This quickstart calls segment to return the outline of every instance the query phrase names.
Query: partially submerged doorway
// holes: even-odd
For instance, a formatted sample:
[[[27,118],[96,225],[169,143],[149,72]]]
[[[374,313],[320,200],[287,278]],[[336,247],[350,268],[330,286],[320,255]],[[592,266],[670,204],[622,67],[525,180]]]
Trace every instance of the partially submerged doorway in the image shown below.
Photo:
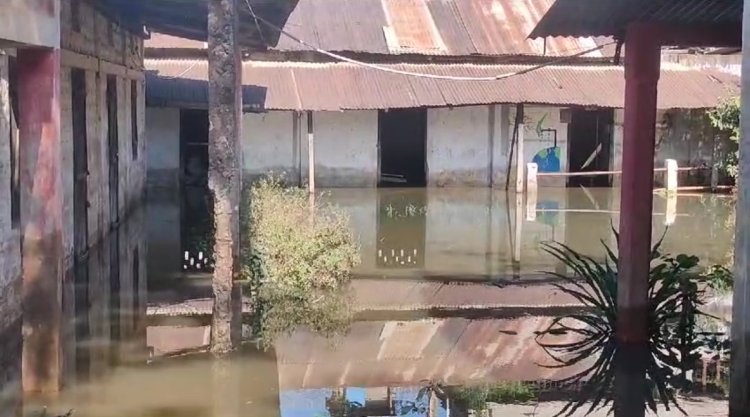
[[[209,157],[208,145],[209,128],[208,111],[201,109],[181,109],[180,116],[181,187],[182,198],[181,205],[181,244],[184,272],[210,272],[213,265],[213,206],[208,183]]]
[[[571,117],[571,121],[568,128],[569,172],[580,172],[609,171],[614,115],[614,109],[573,109]],[[611,185],[611,175],[591,175],[587,176],[571,176],[568,181],[568,186],[582,186],[607,187]]]
[[[426,148],[427,114],[426,109],[395,109],[379,112],[378,124],[379,140],[380,172],[379,186],[406,186],[421,187],[426,185]]]

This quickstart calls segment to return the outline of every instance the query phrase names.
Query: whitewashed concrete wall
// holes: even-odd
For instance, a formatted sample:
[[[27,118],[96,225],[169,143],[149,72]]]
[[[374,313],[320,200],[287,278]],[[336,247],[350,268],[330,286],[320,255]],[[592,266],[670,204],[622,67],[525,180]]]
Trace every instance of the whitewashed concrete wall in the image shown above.
[[[316,185],[320,187],[373,187],[377,185],[378,177],[378,111],[348,111],[346,112],[317,112],[313,114],[315,139],[315,143]]]
[[[316,187],[373,187],[377,185],[378,173],[378,111],[348,111],[346,112],[313,112],[314,147]],[[295,116],[294,112],[281,111],[262,114],[245,114],[243,121],[243,136],[244,170],[251,178],[272,172],[285,174],[290,183],[297,184],[299,178],[306,184],[308,173],[307,114]]]
[[[433,186],[451,186],[455,185],[472,186],[489,186],[492,153],[490,148],[495,140],[501,140],[500,124],[495,121],[494,108],[489,106],[469,106],[469,107],[429,109],[427,113],[427,149],[428,185]]]
[[[147,168],[147,184],[150,189],[157,188],[163,188],[178,189],[179,185],[180,153],[180,108],[157,108],[149,107],[146,111]]]
[[[427,132],[427,148],[428,186],[489,186],[491,181],[496,188],[504,186],[508,167],[515,110],[513,105],[484,105],[455,108],[428,109]],[[313,114],[315,143],[316,185],[320,187],[375,187],[378,179],[378,111],[347,111],[343,112],[317,112]],[[295,116],[293,112],[280,111],[263,114],[245,114],[243,125],[244,170],[251,178],[271,172],[285,173],[290,183],[306,182],[308,170],[307,135],[307,114]],[[538,129],[558,129],[558,145],[561,149],[561,168],[567,170],[567,124],[560,122],[558,107],[526,107],[524,160],[529,163],[539,150],[553,145],[553,138],[538,134]],[[490,166],[494,171],[490,176]]]
[[[247,114],[243,116],[242,144],[245,174],[251,179],[273,172],[278,175],[283,174],[287,180],[293,183],[298,183],[298,162],[299,152],[297,142],[298,132],[295,137],[296,116],[294,112],[271,112],[259,114]]]

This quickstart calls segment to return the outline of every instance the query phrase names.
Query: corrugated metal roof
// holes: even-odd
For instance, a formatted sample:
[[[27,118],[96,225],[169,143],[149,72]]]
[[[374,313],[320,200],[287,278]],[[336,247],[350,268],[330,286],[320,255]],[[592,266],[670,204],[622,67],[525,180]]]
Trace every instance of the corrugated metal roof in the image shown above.
[[[557,0],[541,19],[535,29],[529,33],[531,37],[559,36],[613,36],[622,35],[627,24],[631,22],[650,22],[680,25],[712,25],[726,28],[741,27],[743,0],[567,0]]]
[[[146,102],[148,106],[158,107],[171,105],[176,106],[194,108],[206,108],[208,101],[208,83],[205,79],[187,78],[178,78],[167,76],[160,76],[152,72],[146,72],[146,82],[148,86],[146,90]],[[266,100],[266,89],[256,85],[243,85],[243,107],[245,111],[254,112],[262,110]]]
[[[531,316],[513,319],[470,320],[461,318],[433,319],[405,322],[394,321],[353,323],[349,333],[335,343],[308,331],[298,330],[292,335],[280,338],[275,344],[281,389],[351,386],[369,387],[378,386],[401,386],[417,384],[425,380],[439,381],[449,386],[502,380],[528,381],[553,380],[568,376],[581,370],[580,365],[566,368],[551,368],[543,366],[556,364],[536,342],[536,332],[547,329],[553,318]],[[563,344],[576,341],[576,335],[550,336],[547,342]]]
[[[389,73],[348,63],[245,62],[242,81],[246,84],[266,88],[262,109],[271,110],[304,110],[327,111],[421,107],[438,107],[501,103],[523,103],[567,106],[572,105],[623,108],[625,82],[622,66],[550,66],[507,79],[492,81],[459,81],[428,79]],[[725,98],[739,94],[740,77],[709,70],[699,70],[670,65],[662,69],[657,106],[661,109],[714,107]],[[386,67],[428,74],[479,77],[484,77],[514,72],[529,68],[521,65],[423,64],[391,64]],[[207,80],[207,65],[206,61],[146,60],[146,69],[158,71],[161,76],[175,76],[203,80]]]
[[[283,26],[284,30],[314,46],[330,51],[381,54],[408,54],[466,56],[476,55],[502,56],[568,55],[597,46],[592,38],[559,38],[543,40],[535,40],[526,38],[555,0],[300,0]],[[279,51],[299,51],[310,49],[281,34],[275,49]],[[156,37],[146,42],[146,48],[165,48],[163,39]],[[602,52],[593,52],[590,57],[602,57]],[[175,45],[167,47],[188,48],[192,46]]]

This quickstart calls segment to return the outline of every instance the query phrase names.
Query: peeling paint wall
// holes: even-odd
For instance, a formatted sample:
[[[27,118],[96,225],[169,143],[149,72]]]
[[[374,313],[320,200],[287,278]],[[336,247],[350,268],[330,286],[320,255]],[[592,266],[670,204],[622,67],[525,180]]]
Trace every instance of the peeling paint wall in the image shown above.
[[[10,338],[4,337],[5,332],[20,326],[21,307],[20,303],[21,281],[20,232],[18,226],[14,228],[11,221],[10,156],[10,116],[8,73],[8,55],[0,55],[0,261],[0,370],[13,368],[3,360],[10,360],[15,357],[11,353],[17,348]],[[4,372],[0,372],[0,386],[5,382]],[[6,378],[12,378],[11,374]]]
[[[676,159],[679,167],[705,167],[707,168],[690,172],[680,172],[678,182],[680,186],[710,185],[710,166],[722,160],[731,147],[727,137],[719,134],[713,129],[705,115],[705,110],[670,110],[657,112],[657,118],[655,161],[655,168],[665,167],[665,159]],[[615,109],[615,127],[613,139],[611,170],[622,170],[622,150],[624,113],[622,109]],[[664,182],[664,173],[655,173],[655,184],[660,187]],[[620,185],[620,175],[615,175],[613,185]]]
[[[705,110],[672,110],[658,112],[657,121],[655,167],[665,167],[665,159],[675,159],[679,167],[705,167],[705,169],[678,173],[678,185],[710,185],[711,165],[721,162],[726,154],[730,145],[727,137],[718,133],[711,125]],[[663,185],[665,181],[665,174],[657,174],[655,178],[657,185]]]

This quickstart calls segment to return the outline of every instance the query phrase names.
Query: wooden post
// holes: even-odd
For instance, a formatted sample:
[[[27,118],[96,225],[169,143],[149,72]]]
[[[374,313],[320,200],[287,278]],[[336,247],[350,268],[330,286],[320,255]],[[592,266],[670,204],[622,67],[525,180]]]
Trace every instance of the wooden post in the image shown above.
[[[212,319],[211,350],[218,355],[232,350],[239,333],[235,303],[239,303],[237,287],[233,288],[234,280],[239,271],[239,212],[241,185],[240,146],[240,135],[242,100],[241,93],[241,59],[238,36],[238,19],[236,0],[208,0],[209,115],[209,187],[213,195],[215,234],[215,265],[213,279],[214,302]]]
[[[62,208],[60,102],[60,51],[49,49],[19,49],[17,57],[19,104],[21,214],[23,326],[22,381],[24,391],[40,393],[57,392],[61,387],[62,360],[61,341],[61,285],[64,274],[62,232]]]
[[[615,397],[615,416],[644,415],[645,363],[640,362],[648,340],[648,280],[650,264],[653,197],[653,182],[657,87],[660,71],[660,47],[658,38],[650,27],[633,23],[626,29],[626,43],[628,52],[625,58],[625,95],[620,226],[619,224],[618,307],[616,338],[623,357],[637,360],[617,368]]]
[[[518,127],[516,150],[516,188],[515,186],[516,193],[523,193],[525,184],[524,173],[525,169],[524,146],[524,132],[525,128],[523,122],[523,107],[519,107],[522,111],[521,122]]]
[[[310,194],[314,194],[315,190],[315,168],[314,145],[314,135],[313,112],[308,110],[307,115],[307,124],[308,146],[308,190]]]
[[[741,107],[739,158],[738,197],[736,205],[735,243],[734,262],[734,283],[731,332],[732,336],[731,353],[729,409],[729,417],[750,416],[750,385],[747,380],[750,376],[750,286],[748,281],[750,277],[750,81],[750,48],[744,47],[743,51]],[[746,0],[743,12],[743,45],[750,45],[750,0]]]

